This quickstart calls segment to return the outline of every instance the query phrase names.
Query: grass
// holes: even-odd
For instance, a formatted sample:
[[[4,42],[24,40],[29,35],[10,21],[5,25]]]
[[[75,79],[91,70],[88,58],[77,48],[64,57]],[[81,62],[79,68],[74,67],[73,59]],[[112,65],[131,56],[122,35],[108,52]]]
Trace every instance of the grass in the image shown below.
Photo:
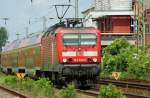
[[[20,79],[15,76],[7,75],[6,75],[2,73],[0,73],[0,85],[3,85],[9,87],[11,89],[16,90],[22,93],[27,94],[31,96],[33,96],[37,98],[94,98],[92,97],[80,94],[77,93],[73,85],[69,85],[63,89],[61,90],[59,90],[55,89],[55,88],[52,82],[46,78],[40,78],[40,79],[36,81],[29,78]]]

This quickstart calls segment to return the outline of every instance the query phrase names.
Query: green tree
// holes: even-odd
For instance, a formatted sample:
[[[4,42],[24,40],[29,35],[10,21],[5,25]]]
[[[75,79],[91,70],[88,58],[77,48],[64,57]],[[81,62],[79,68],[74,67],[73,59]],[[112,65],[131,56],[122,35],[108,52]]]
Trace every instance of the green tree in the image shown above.
[[[8,39],[8,33],[5,27],[0,27],[0,53],[2,51],[2,47],[5,46],[6,43]]]
[[[118,39],[117,39],[110,45],[104,49],[103,53],[104,53],[102,66],[103,66],[104,69],[102,69],[106,72],[119,71],[126,71],[128,66],[128,60],[131,56],[134,53],[130,50],[135,48],[133,47],[135,46],[130,45],[128,41],[124,38],[120,38]]]

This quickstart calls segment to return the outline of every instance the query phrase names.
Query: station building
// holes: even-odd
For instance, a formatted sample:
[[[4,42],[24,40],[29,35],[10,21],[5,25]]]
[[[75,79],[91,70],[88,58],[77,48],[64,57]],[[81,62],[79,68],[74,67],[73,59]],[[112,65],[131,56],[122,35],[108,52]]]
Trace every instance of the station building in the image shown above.
[[[86,27],[90,26],[98,28],[101,31],[102,47],[104,47],[111,44],[115,38],[124,37],[132,44],[136,44],[137,42],[137,30],[138,26],[136,25],[137,23],[135,12],[135,0],[95,0],[94,4],[92,5],[86,10],[82,12],[84,16],[85,19],[84,24]],[[147,22],[147,26],[150,22],[149,23],[150,17],[149,11],[147,9],[145,18]],[[147,36],[145,32],[145,43],[147,44],[149,39],[149,43],[150,45],[150,38],[149,38],[150,34],[147,34]],[[147,30],[149,29],[144,29]]]

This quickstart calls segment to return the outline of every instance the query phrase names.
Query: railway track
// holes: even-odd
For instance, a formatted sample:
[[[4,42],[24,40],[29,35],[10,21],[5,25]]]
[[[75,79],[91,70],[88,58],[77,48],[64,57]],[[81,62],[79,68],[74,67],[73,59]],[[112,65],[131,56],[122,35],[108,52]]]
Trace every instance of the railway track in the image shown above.
[[[80,93],[90,96],[97,98],[99,94],[99,91],[91,90],[83,90],[77,89],[77,92]],[[139,95],[128,93],[123,93],[126,97],[127,98],[150,98],[150,96],[145,96]]]
[[[126,87],[130,88],[131,86],[131,88],[144,89],[150,90],[150,85],[146,83],[147,84],[137,83],[130,82],[124,81],[109,80],[100,80],[99,84],[104,84],[106,85],[111,83],[117,86]],[[77,89],[77,92],[80,93],[90,96],[97,98],[99,94],[99,90],[98,87],[94,87],[96,88],[93,88],[89,90],[83,90]],[[14,91],[2,86],[0,86],[0,89],[4,91],[13,95],[14,96],[16,96],[16,98],[30,98],[26,96],[15,91]],[[150,98],[150,96],[139,95],[125,92],[123,94],[128,98]]]
[[[99,92],[94,90],[77,90],[78,93],[82,93],[86,95],[91,96],[97,98],[99,94]],[[128,93],[122,93],[128,98],[150,98],[150,96],[145,96],[139,95]]]
[[[129,93],[122,93],[128,98],[150,98],[150,96],[146,96],[133,94]]]
[[[98,91],[92,90],[83,90],[77,89],[77,92],[80,93],[90,96],[95,97],[97,98],[99,93]]]
[[[130,81],[124,81],[118,80],[120,81],[116,80],[118,81],[115,80],[105,79],[100,79],[100,80],[96,87],[91,89],[92,90],[76,90],[80,93],[82,93],[87,95],[92,96],[96,98],[98,97],[99,93],[99,87],[101,84],[106,85],[110,84],[110,83],[119,87],[124,88],[130,89],[131,88],[136,89],[140,90],[138,89],[142,90],[146,90],[150,92],[150,82],[146,82],[142,81],[143,82],[137,81],[128,82]],[[126,97],[127,98],[150,98],[150,95],[134,94],[136,93],[130,92],[123,92],[123,93]]]
[[[143,82],[137,81],[131,81],[133,82],[129,81],[117,80],[104,79],[100,79],[99,83],[97,84],[99,85],[103,84],[104,85],[112,84],[122,88],[126,88],[127,90],[132,89],[133,89],[142,90],[140,91],[144,90],[148,91],[150,94],[150,82],[145,82],[141,81]],[[124,92],[123,94],[128,98],[150,98],[150,95],[135,94],[132,92]],[[97,89],[99,88],[94,88]]]
[[[150,90],[150,83],[144,82],[146,83],[138,82],[134,82],[122,81],[118,80],[120,81],[116,80],[102,79],[100,79],[99,84],[103,84],[106,85],[110,84],[110,83],[115,85],[118,86],[122,87],[131,88],[141,89]]]
[[[15,91],[14,91],[2,86],[0,86],[0,90],[1,90],[8,93],[9,94],[13,95],[14,97],[15,98],[30,98],[26,96]],[[4,98],[4,97],[3,96],[3,98]]]

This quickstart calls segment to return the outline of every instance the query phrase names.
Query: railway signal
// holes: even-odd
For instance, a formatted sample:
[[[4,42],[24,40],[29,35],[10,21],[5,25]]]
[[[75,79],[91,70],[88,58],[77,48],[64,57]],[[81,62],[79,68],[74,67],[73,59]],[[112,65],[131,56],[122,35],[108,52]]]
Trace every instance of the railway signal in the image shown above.
[[[120,76],[121,72],[113,72],[112,75],[116,80],[118,80]]]
[[[17,77],[21,79],[23,79],[25,77],[25,73],[16,73]]]

